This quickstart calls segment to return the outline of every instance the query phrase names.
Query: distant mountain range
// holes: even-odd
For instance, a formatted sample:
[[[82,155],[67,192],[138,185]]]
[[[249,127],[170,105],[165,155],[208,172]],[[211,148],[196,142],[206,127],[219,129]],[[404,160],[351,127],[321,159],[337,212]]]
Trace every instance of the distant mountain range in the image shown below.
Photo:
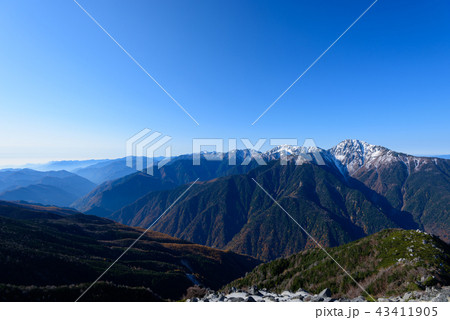
[[[83,160],[74,160],[54,161],[43,164],[34,164],[26,165],[18,169],[31,169],[37,171],[68,171],[76,174],[97,184],[100,184],[104,182],[114,180],[136,172],[138,171],[126,165],[126,158],[117,158],[119,159]],[[158,163],[163,157],[156,157],[152,159],[154,163]],[[147,159],[144,157],[142,160],[145,167]],[[0,171],[10,171],[14,169],[4,169]],[[133,161],[136,161],[137,157],[132,157]]]
[[[108,216],[115,211],[135,201],[150,192],[156,190],[161,190],[174,188],[176,185],[169,181],[138,172],[113,181],[107,181],[85,196],[73,203],[73,207],[87,214],[92,214],[103,217]]]
[[[60,161],[53,161],[45,164],[27,165],[25,169],[30,169],[38,171],[60,171],[62,170],[74,173],[96,184],[100,184],[107,181],[114,180],[133,173],[137,171],[127,166],[126,165],[126,158],[120,158],[118,159],[86,160]]]
[[[74,170],[85,168],[89,166],[111,161],[108,159],[102,159],[98,160],[94,159],[88,160],[71,160],[51,161],[47,163],[41,164],[28,164],[23,167],[26,168],[35,170],[40,171],[56,171],[63,170],[71,172]]]
[[[46,205],[67,206],[86,194],[96,187],[96,184],[84,178],[72,173],[63,170],[59,171],[48,171],[44,172],[28,169],[16,169],[12,170],[4,170],[0,171],[0,199],[12,201],[25,201],[33,203],[37,203]]]
[[[38,165],[31,165],[30,168],[18,169],[4,169],[0,170],[0,199],[14,201],[24,201],[48,205],[69,206],[84,196],[92,190],[99,184],[110,182],[137,172],[136,170],[127,166],[125,158],[110,160],[57,161],[51,162],[46,164]],[[154,158],[155,163],[161,158]]]
[[[306,235],[277,206],[256,184],[252,179],[257,181],[276,198],[287,211],[315,237],[327,246],[334,246],[351,241],[386,228],[398,227],[417,228],[410,214],[398,212],[369,189],[361,184],[348,185],[339,172],[328,167],[309,164],[297,166],[292,161],[287,165],[281,165],[279,161],[273,161],[267,166],[260,166],[246,174],[228,176],[197,184],[154,226],[155,230],[194,242],[214,247],[228,249],[267,260],[290,254],[314,245]],[[184,186],[173,190],[152,192],[109,216],[112,219],[125,224],[139,226],[149,225],[185,188]]]
[[[131,174],[136,172],[136,170],[127,166],[126,165],[126,161],[125,157],[120,159],[110,160],[100,162],[86,167],[78,168],[74,169],[72,172],[93,182],[99,184],[109,181],[115,180]]]
[[[248,150],[237,150],[219,155],[223,157],[221,161],[206,161],[207,153],[201,154],[201,166],[193,166],[192,155],[177,156],[160,169],[155,168],[153,177],[126,167],[125,159],[58,162],[48,164],[47,168],[68,167],[73,171],[51,171],[41,172],[29,169],[0,171],[0,199],[64,206],[71,206],[83,212],[109,218],[131,226],[147,227],[185,188],[185,184],[197,179],[201,181],[155,225],[155,230],[200,244],[232,250],[266,260],[288,255],[311,246],[310,240],[289,220],[252,180],[256,180],[271,194],[302,224],[326,246],[337,246],[387,228],[417,228],[438,235],[445,241],[450,242],[450,160],[440,158],[411,156],[356,140],[346,140],[327,150],[314,147],[279,146],[264,153]],[[250,156],[257,156],[268,164],[260,165]],[[288,159],[287,166],[280,163],[280,158]],[[237,165],[229,165],[230,158],[236,159]],[[325,164],[318,163],[318,154]],[[96,188],[92,181],[100,183]],[[240,165],[243,161],[249,165]]]
[[[152,179],[160,181],[143,185],[133,180],[143,179],[139,174],[112,183],[104,192],[101,186],[76,203],[77,208],[90,213],[98,212],[102,215],[125,224],[144,227],[150,224],[186,187],[171,189],[170,184],[174,186],[192,181],[198,177],[205,182],[198,184],[154,226],[156,230],[194,242],[219,248],[226,248],[267,260],[294,253],[312,245],[308,239],[253,182],[252,178],[256,180],[270,193],[303,225],[325,245],[332,246],[343,244],[386,228],[419,228],[438,235],[445,241],[449,241],[450,166],[449,160],[425,157],[415,157],[356,140],[346,140],[331,149],[309,148],[282,146],[258,155],[267,162],[267,166],[259,166],[253,159],[248,166],[228,166],[228,156],[236,157],[238,164],[252,152],[247,150],[236,151],[232,154],[225,154],[222,161],[203,161],[201,166],[192,166],[192,155],[176,159],[159,170]],[[122,192],[115,188],[116,183],[121,186],[142,185],[137,192],[130,192],[124,201],[113,202]],[[318,152],[326,165],[318,165],[315,157],[306,153]],[[288,165],[280,165],[280,156],[288,156]]]
[[[237,174],[247,172],[258,165],[253,161],[247,166],[229,166],[227,157],[220,161],[205,161],[204,156],[200,166],[193,166],[192,155],[184,155],[175,158],[168,164],[159,169],[155,170],[153,176],[142,173],[135,173],[113,181],[109,181],[104,183],[85,196],[74,203],[73,206],[80,211],[91,214],[96,214],[105,217],[133,202],[145,195],[153,191],[171,189],[197,179],[204,181],[223,176]],[[251,153],[246,150],[238,150],[236,155],[241,161]]]
[[[74,301],[144,230],[128,227],[103,218],[81,214],[75,211],[61,209],[17,204],[0,201],[0,301]],[[189,287],[199,284],[217,289],[234,279],[253,269],[260,262],[250,257],[206,247],[184,241],[153,231],[149,231],[89,292],[83,297],[81,301],[156,301],[181,299]]]

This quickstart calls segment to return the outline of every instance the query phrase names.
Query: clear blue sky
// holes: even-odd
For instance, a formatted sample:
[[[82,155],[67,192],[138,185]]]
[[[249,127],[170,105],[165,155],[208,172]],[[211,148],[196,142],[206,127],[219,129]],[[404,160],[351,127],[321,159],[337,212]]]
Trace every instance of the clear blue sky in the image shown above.
[[[2,0],[0,14],[0,156],[3,162],[23,162],[50,159],[75,159],[117,157],[123,156],[125,139],[147,127],[172,136],[174,153],[190,152],[191,138],[299,138],[314,138],[319,146],[329,148],[345,138],[355,138],[413,154],[450,154],[450,2],[446,0],[380,0],[255,126],[250,124],[371,4],[373,0],[261,1],[172,1],[78,0],[82,5],[199,121],[199,127],[187,116],[101,31],[72,0]]]

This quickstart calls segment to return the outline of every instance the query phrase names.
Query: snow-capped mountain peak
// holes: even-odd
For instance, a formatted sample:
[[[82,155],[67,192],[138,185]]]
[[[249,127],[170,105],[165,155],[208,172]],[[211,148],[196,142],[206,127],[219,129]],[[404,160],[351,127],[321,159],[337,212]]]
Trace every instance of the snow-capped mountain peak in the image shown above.
[[[265,152],[258,151],[253,149],[235,149],[225,153],[205,151],[200,153],[200,155],[211,160],[214,156],[219,160],[230,158],[236,163],[240,163],[244,162],[248,163],[249,159],[255,159],[260,164],[267,163],[274,160],[295,160],[296,165],[301,165],[305,163],[312,163],[321,165],[319,158],[321,159],[322,163],[335,168],[339,170],[343,176],[355,176],[355,174],[362,174],[366,170],[359,170],[364,168],[369,170],[374,169],[376,170],[385,165],[400,162],[404,164],[409,172],[412,170],[419,170],[423,165],[436,160],[431,158],[417,157],[396,152],[384,147],[370,144],[364,141],[353,139],[346,139],[335,146],[327,150],[314,146],[309,147],[288,145],[279,145]],[[192,155],[185,155],[184,157],[192,157]]]
[[[359,140],[352,139],[348,139],[341,142],[327,151],[337,160],[345,167],[350,175],[361,167],[371,162],[389,151],[389,149],[379,146],[370,144],[366,142]]]
[[[346,168],[347,172],[351,175],[364,166],[369,168],[373,166],[377,167],[383,164],[392,162],[393,161],[406,161],[406,155],[400,154],[381,146],[373,145],[363,141],[351,139],[348,139],[341,142],[334,147],[328,150],[329,154],[333,156],[342,166]]]

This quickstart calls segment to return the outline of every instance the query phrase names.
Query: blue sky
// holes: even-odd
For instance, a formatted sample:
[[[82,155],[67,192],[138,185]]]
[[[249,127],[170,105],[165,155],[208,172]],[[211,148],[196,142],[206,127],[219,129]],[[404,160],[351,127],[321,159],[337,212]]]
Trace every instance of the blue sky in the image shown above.
[[[329,148],[345,138],[354,138],[413,154],[450,154],[450,93],[449,86],[450,64],[450,2],[445,0],[399,1],[380,0],[272,109],[253,126],[253,121],[374,1],[366,0],[268,1],[170,1],[78,0],[119,43],[187,109],[198,122],[198,126],[88,18],[72,0],[1,0],[0,23],[0,164],[34,162],[55,159],[111,158],[125,156],[125,140],[144,128],[150,128],[171,136],[174,153],[190,152],[192,138],[299,138],[313,138],[320,147]]]

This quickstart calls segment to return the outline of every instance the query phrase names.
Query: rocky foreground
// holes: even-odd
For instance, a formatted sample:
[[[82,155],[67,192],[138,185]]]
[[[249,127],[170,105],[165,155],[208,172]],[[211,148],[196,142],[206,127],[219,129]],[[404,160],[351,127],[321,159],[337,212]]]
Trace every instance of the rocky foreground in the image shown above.
[[[332,292],[328,289],[324,289],[320,294],[312,294],[303,290],[299,290],[296,292],[285,291],[280,294],[270,292],[264,289],[261,290],[254,286],[246,290],[240,290],[233,288],[230,293],[217,292],[210,290],[201,298],[194,297],[186,300],[188,302],[367,302],[366,297],[360,296],[352,299],[344,298],[332,298]],[[417,302],[421,301],[440,302],[446,302],[450,301],[450,286],[439,288],[434,287],[428,288],[424,291],[418,291],[408,292],[401,296],[395,296],[387,298],[378,298],[378,302]]]

